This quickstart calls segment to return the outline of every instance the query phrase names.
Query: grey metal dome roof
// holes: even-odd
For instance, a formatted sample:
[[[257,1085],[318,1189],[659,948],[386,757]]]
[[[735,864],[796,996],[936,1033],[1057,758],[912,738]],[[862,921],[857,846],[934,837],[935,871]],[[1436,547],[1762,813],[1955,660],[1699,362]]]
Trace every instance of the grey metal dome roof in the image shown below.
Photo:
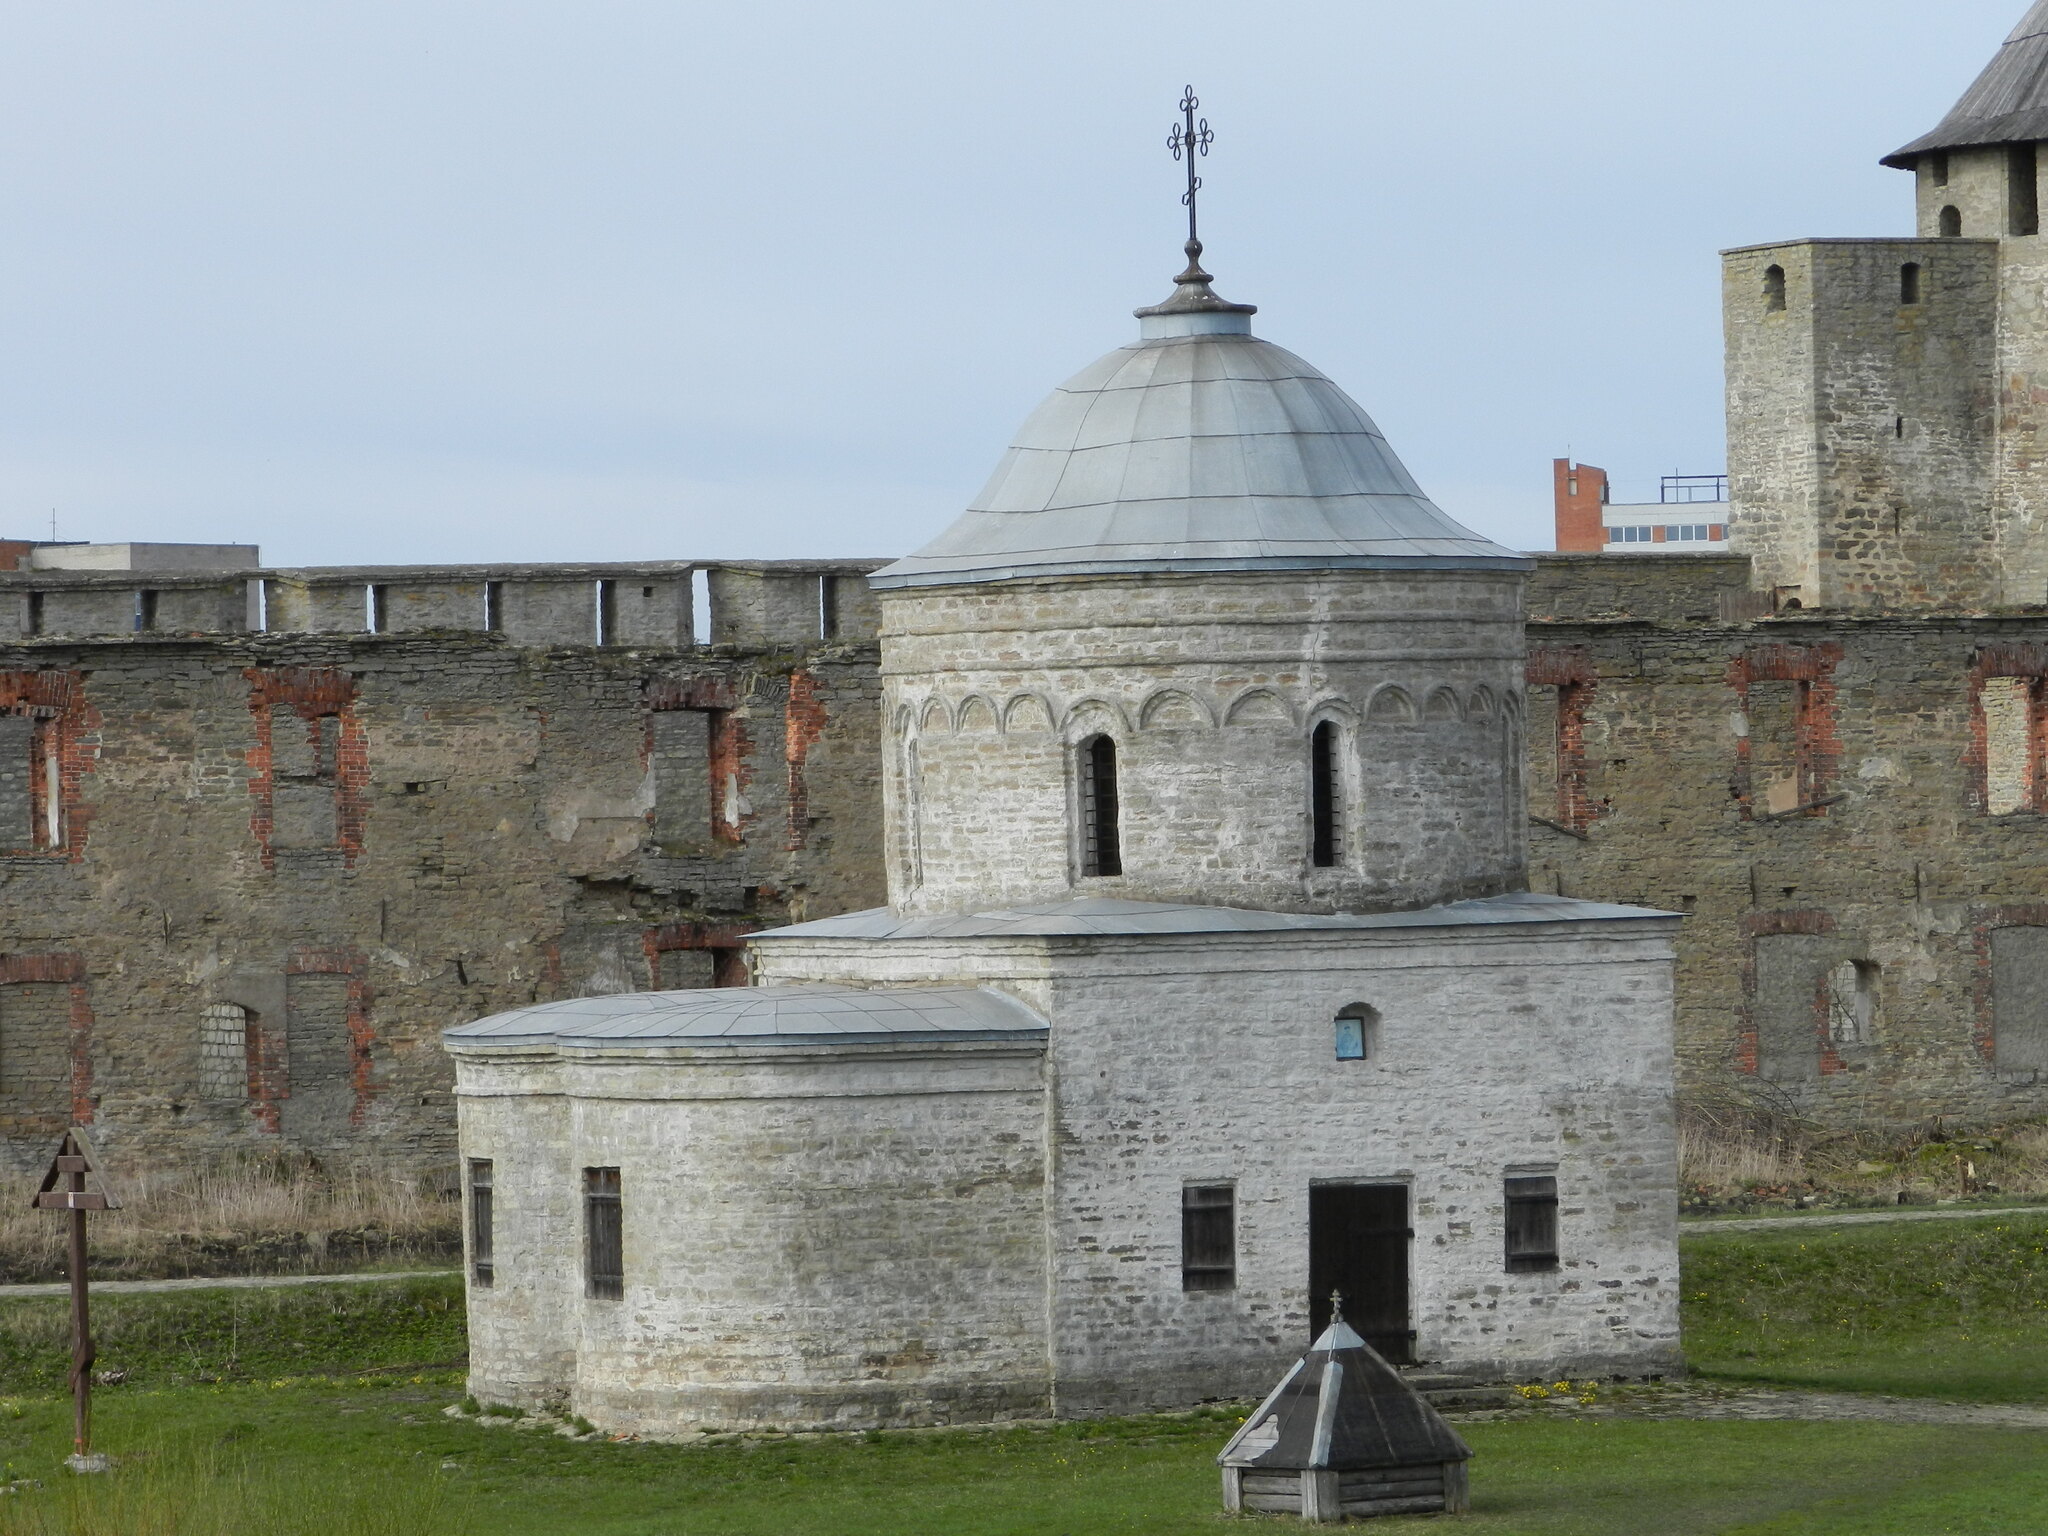
[[[2048,0],[2037,0],[1983,72],[1934,131],[1883,158],[1882,164],[1912,170],[1918,155],[1937,151],[2048,140]]]
[[[1192,264],[1175,299],[1140,314],[1141,339],[1110,353],[1063,384],[1028,419],[987,485],[962,516],[932,543],[870,576],[877,589],[976,583],[1047,575],[1356,568],[1526,568],[1532,562],[1460,526],[1427,498],[1367,414],[1326,376],[1291,352],[1250,334],[1250,306],[1226,304],[1208,291],[1208,277]]]

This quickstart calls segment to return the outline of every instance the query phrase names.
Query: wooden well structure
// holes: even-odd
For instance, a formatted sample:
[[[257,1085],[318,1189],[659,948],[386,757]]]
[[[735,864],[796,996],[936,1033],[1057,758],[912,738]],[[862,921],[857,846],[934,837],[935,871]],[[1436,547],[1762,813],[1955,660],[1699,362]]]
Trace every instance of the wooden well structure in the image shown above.
[[[1473,1453],[1433,1406],[1342,1320],[1341,1312],[1219,1454],[1226,1510],[1293,1514],[1314,1522],[1436,1512],[1463,1513],[1470,1507],[1466,1464]]]

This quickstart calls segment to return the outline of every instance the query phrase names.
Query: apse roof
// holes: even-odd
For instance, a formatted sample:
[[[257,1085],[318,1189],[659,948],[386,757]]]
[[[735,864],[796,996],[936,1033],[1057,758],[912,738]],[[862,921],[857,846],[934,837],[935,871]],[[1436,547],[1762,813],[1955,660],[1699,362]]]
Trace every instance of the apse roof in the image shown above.
[[[1020,1001],[986,988],[908,988],[881,990],[815,984],[612,995],[561,1000],[510,1011],[444,1030],[444,1038],[455,1045],[554,1045],[565,1048],[710,1047],[1032,1040],[1044,1037],[1047,1024]]]
[[[1883,164],[1911,170],[1918,155],[1934,151],[2048,140],[2048,0],[2037,0],[1987,67],[1935,130],[1884,158]]]
[[[1316,915],[1099,898],[1078,898],[967,914],[904,916],[882,907],[749,935],[751,944],[788,939],[887,939],[1130,936],[1280,932],[1357,931],[1476,927],[1528,923],[1665,919],[1679,915],[1647,908],[1592,902],[1535,893],[1520,893],[1414,910],[1373,914]]]
[[[1270,1471],[1350,1471],[1432,1465],[1469,1460],[1473,1453],[1441,1415],[1340,1317],[1325,1330],[1217,1457],[1221,1465]]]
[[[1141,311],[1141,339],[1110,353],[1063,384],[1029,417],[986,486],[957,521],[930,544],[870,577],[877,589],[974,583],[1053,575],[1368,568],[1524,569],[1532,562],[1462,527],[1428,499],[1368,415],[1327,377],[1295,354],[1250,334],[1252,306],[1229,304],[1213,295],[1191,245],[1191,262],[1169,302]]]

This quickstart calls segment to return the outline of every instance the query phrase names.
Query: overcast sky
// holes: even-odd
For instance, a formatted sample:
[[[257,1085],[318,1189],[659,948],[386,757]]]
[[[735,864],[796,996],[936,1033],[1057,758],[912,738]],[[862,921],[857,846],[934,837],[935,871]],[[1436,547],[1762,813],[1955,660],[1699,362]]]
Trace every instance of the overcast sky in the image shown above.
[[[1217,135],[1203,204],[1209,266],[1226,298],[1260,304],[1259,333],[1307,356],[1372,412],[1424,486],[1451,515],[1509,544],[1549,547],[1549,459],[1569,452],[1615,471],[1617,499],[1655,499],[1658,474],[1723,468],[1717,249],[1785,237],[1910,233],[1911,180],[1876,159],[1933,126],[2027,8],[2022,0],[1178,0],[1172,5],[1109,0],[546,0],[0,0],[0,534],[88,539],[258,542],[272,564],[896,554],[926,541],[979,489],[1017,424],[1053,385],[1136,333],[1131,308],[1163,299],[1179,262],[1178,172],[1163,147],[1181,85],[1194,81]]]

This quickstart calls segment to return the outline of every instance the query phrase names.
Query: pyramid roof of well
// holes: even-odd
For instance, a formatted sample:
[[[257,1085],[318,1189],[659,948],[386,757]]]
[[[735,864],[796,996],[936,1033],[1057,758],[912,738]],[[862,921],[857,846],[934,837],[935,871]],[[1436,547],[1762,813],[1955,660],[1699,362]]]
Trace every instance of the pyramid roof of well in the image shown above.
[[[1366,1470],[1463,1462],[1472,1456],[1470,1448],[1426,1399],[1339,1317],[1320,1337],[1251,1416],[1219,1457],[1220,1464],[1265,1471]]]

